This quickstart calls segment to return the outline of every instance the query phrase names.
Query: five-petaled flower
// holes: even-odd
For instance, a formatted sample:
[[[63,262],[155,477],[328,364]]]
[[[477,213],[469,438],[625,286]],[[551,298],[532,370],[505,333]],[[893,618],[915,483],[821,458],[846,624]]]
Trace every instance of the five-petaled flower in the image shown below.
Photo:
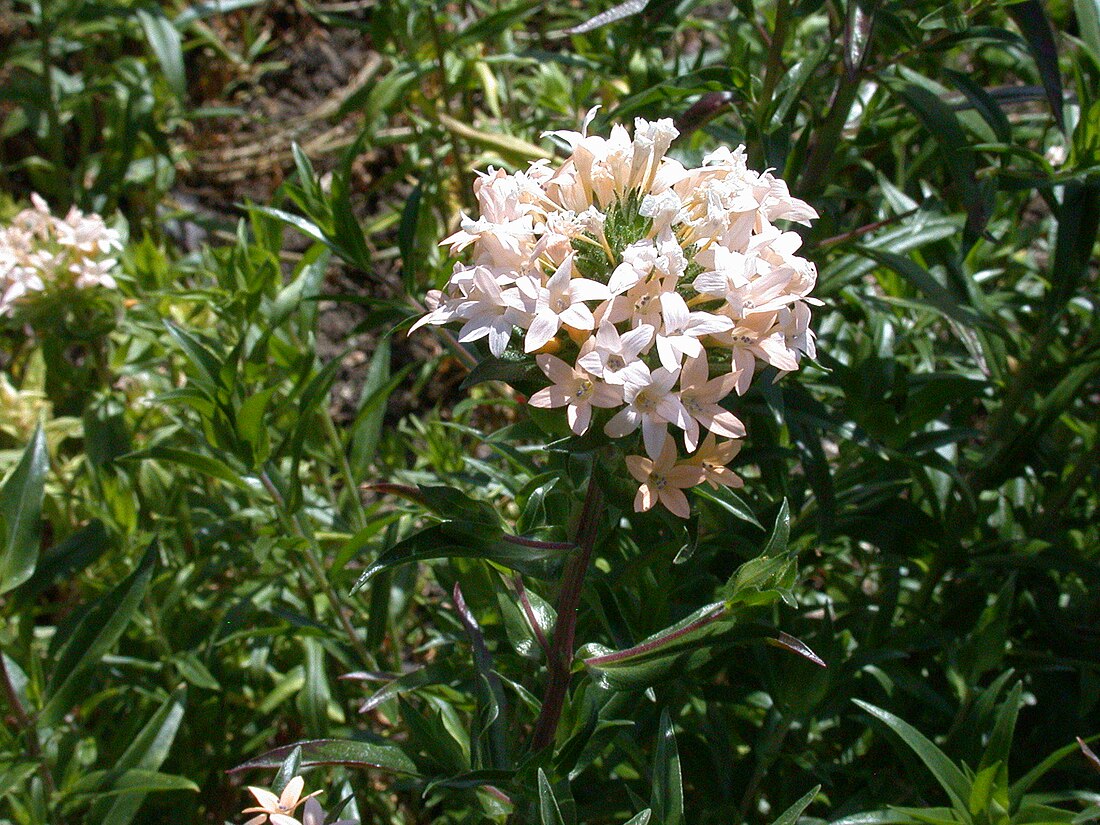
[[[584,435],[590,424],[593,407],[610,408],[622,403],[622,388],[599,382],[583,370],[572,368],[562,360],[552,355],[544,354],[537,357],[537,364],[554,384],[535,393],[527,402],[532,406],[543,408],[567,407],[567,419],[571,429],[576,435]]]
[[[690,506],[683,490],[697,485],[705,479],[702,467],[684,462],[677,462],[677,451],[673,439],[666,435],[664,444],[656,460],[640,456],[627,456],[625,460],[630,473],[640,484],[634,503],[634,511],[643,512],[652,508],[658,501],[674,514],[687,518],[690,514]]]
[[[257,813],[257,815],[246,821],[243,825],[259,825],[268,821],[273,825],[303,825],[300,821],[293,816],[294,811],[311,797],[318,795],[321,791],[316,791],[304,797],[301,796],[304,786],[303,777],[297,776],[290,780],[278,796],[269,790],[252,786],[248,788],[258,804],[254,807],[246,808],[243,813]]]

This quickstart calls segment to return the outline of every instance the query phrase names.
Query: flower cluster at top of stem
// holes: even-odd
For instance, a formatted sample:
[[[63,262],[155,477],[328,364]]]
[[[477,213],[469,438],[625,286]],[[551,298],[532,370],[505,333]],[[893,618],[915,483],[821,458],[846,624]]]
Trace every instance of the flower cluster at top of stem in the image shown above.
[[[33,207],[19,212],[8,227],[0,230],[0,316],[10,314],[14,307],[34,294],[53,290],[82,289],[93,287],[116,288],[116,283],[111,273],[118,261],[111,255],[122,248],[120,233],[106,225],[98,214],[85,214],[73,206],[64,219],[53,216],[44,200],[34,193],[31,197]]]
[[[759,361],[773,366],[782,374],[797,369],[802,355],[815,356],[809,306],[817,269],[797,254],[801,237],[774,225],[777,220],[807,223],[818,214],[770,173],[747,169],[744,147],[722,147],[705,156],[700,167],[689,169],[666,154],[677,133],[670,120],[636,120],[633,138],[621,124],[613,127],[609,138],[586,134],[592,111],[581,132],[553,131],[573,152],[557,169],[542,160],[513,175],[491,168],[474,183],[481,217],[463,217],[460,231],[445,240],[455,253],[472,246],[473,265],[457,264],[444,292],[429,293],[429,311],[415,326],[461,322],[460,343],[487,338],[490,351],[498,357],[513,344],[532,355],[551,384],[529,398],[532,406],[565,409],[572,432],[583,435],[591,424],[593,408],[618,409],[603,428],[608,437],[622,438],[640,429],[646,455],[627,458],[628,469],[640,484],[634,508],[643,512],[658,502],[683,518],[691,512],[683,490],[703,482],[739,486],[740,479],[724,466],[738,452],[743,424],[718,403],[731,392],[745,393]]]

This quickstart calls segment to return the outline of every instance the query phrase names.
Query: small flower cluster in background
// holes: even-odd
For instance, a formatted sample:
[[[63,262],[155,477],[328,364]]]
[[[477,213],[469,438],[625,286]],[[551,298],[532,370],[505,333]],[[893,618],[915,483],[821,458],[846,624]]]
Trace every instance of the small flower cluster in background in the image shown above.
[[[744,394],[760,361],[784,373],[797,369],[802,355],[814,356],[814,337],[809,324],[816,267],[798,254],[800,235],[776,227],[776,220],[806,223],[818,215],[808,204],[791,196],[785,183],[769,173],[749,170],[744,149],[720,148],[706,156],[699,168],[689,169],[666,154],[677,133],[670,120],[636,120],[633,138],[618,124],[607,138],[586,134],[592,112],[581,132],[554,132],[573,152],[556,170],[542,160],[516,175],[490,169],[474,184],[481,217],[463,219],[460,231],[447,239],[455,253],[472,246],[473,265],[457,264],[445,291],[429,294],[430,311],[415,326],[461,322],[460,343],[487,338],[490,352],[499,357],[512,345],[533,356],[551,384],[530,397],[530,405],[565,409],[571,430],[580,436],[590,428],[594,407],[618,410],[603,426],[607,436],[620,439],[640,429],[646,455],[628,458],[628,468],[640,484],[634,509],[646,511],[658,502],[682,518],[690,514],[683,490],[704,482],[738,487],[740,479],[722,466],[736,454],[744,425],[719,402],[733,391]]]
[[[96,287],[115,288],[116,283],[111,273],[117,263],[114,254],[123,247],[119,231],[108,227],[98,214],[85,214],[73,207],[63,220],[53,216],[44,200],[34,193],[31,197],[33,207],[20,212],[6,228],[0,230],[0,316],[8,315],[19,302],[34,293]]]

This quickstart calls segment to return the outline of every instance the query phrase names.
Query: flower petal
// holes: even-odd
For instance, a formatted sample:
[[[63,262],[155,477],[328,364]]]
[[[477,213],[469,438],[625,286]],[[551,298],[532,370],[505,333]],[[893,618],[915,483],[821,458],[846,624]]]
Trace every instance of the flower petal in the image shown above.
[[[686,519],[690,518],[691,512],[690,505],[682,490],[674,487],[666,487],[660,491],[659,496],[660,503],[670,511],[676,515]]]
[[[626,408],[617,413],[605,426],[604,431],[609,437],[616,438],[622,437],[636,430],[642,418],[634,409]]]
[[[269,790],[257,787],[249,786],[248,789],[253,795],[261,809],[267,811],[276,810],[280,802],[279,797]]]
[[[561,321],[557,315],[548,311],[540,311],[536,315],[525,337],[525,352],[530,353],[540,349],[554,337],[560,327]]]

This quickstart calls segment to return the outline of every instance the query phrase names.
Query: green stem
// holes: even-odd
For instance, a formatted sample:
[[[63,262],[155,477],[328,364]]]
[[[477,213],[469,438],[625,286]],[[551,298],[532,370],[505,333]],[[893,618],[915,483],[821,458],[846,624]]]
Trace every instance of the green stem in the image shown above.
[[[285,513],[286,505],[285,499],[266,471],[261,471],[259,477],[262,484],[279,508],[279,517],[285,528],[305,541],[307,545],[305,555],[307,563],[311,569],[338,619],[358,659],[369,668],[373,668],[375,663],[344,610],[338,595],[330,582],[320,558],[321,549],[311,531],[307,530],[299,518]]]
[[[449,106],[453,100],[453,92],[448,81],[446,71],[444,46],[442,36],[434,10],[430,9],[427,15],[440,77],[440,89],[444,103]],[[465,184],[466,168],[462,146],[457,136],[449,131],[451,146],[451,157],[455,171],[458,190],[461,201],[469,208],[476,206],[472,199],[472,191]],[[438,107],[432,102],[433,115]]]
[[[52,75],[52,53],[50,39],[51,34],[46,19],[46,2],[43,0],[40,6],[38,36],[42,66],[42,75],[46,93],[47,141],[50,158],[58,175],[66,172],[64,153],[64,146]]]
[[[337,430],[330,411],[326,408],[323,412],[323,419],[326,433],[331,443],[346,490],[347,495],[352,499],[353,523],[358,531],[367,525],[367,515],[359,494],[358,486],[354,479],[343,440]]]
[[[593,469],[575,531],[577,551],[568,563],[564,574],[557,607],[557,619],[548,658],[548,678],[541,709],[532,737],[532,750],[537,751],[553,744],[570,682],[578,609],[585,576],[589,566],[598,530],[603,497]]]
[[[790,0],[777,0],[775,15],[775,23],[770,43],[758,111],[761,116],[760,126],[764,126],[762,115],[768,106],[782,70],[782,52],[786,39],[789,20]]]
[[[838,81],[838,86],[825,121],[817,132],[816,139],[801,177],[799,189],[803,193],[815,192],[826,178],[834,159],[836,150],[841,143],[840,137],[857,95],[859,82],[842,75]]]

